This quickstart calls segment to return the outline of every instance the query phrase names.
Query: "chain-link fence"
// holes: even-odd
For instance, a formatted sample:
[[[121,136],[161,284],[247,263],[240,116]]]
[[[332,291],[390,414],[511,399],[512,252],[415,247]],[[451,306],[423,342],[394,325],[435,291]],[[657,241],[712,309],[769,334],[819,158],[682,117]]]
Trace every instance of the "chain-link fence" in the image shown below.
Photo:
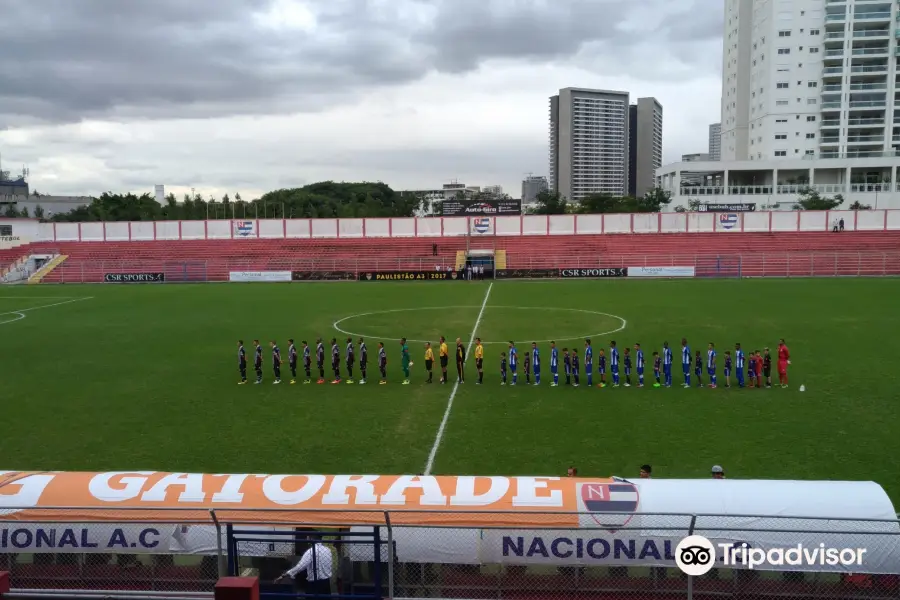
[[[478,513],[478,527],[469,527],[459,512],[444,514],[446,526],[423,526],[415,511],[337,513],[294,511],[248,512],[212,512],[206,522],[195,512],[170,511],[166,522],[107,523],[99,511],[78,510],[78,523],[0,521],[0,571],[9,571],[13,588],[9,597],[169,598],[194,599],[210,595],[219,576],[258,575],[263,598],[326,593],[349,598],[553,599],[572,598],[586,599],[762,598],[900,598],[900,522],[893,520],[633,513]],[[688,536],[704,536],[712,546],[714,559],[700,576],[687,576],[679,544]],[[443,513],[428,511],[432,522]],[[564,528],[559,525],[562,517],[572,522]],[[295,525],[285,524],[287,514]]]

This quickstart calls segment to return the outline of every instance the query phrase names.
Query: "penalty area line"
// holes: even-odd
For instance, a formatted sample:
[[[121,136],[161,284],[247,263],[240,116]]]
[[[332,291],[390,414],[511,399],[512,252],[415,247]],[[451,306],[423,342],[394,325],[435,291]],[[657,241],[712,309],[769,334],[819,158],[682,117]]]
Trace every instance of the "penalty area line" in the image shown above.
[[[93,297],[83,297],[64,301],[50,304],[42,305],[0,313],[0,316],[11,315],[17,315],[21,318],[0,322],[0,324],[3,324],[17,321],[25,318],[24,313],[36,310],[58,306],[93,299]]]
[[[449,397],[446,409],[438,429],[435,440],[428,457],[424,471],[424,475],[430,475],[434,464],[435,457],[441,443],[452,408],[454,400],[460,384],[458,379],[452,389]],[[466,361],[468,361],[473,343],[491,293],[493,282],[491,282],[487,290],[474,325],[466,352]]]

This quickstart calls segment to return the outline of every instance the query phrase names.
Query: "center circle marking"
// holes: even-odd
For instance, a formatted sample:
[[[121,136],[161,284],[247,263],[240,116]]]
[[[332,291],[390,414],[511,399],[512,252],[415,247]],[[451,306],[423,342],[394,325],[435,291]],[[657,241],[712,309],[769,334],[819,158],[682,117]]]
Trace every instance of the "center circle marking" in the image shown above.
[[[566,341],[597,337],[616,333],[625,329],[628,322],[620,316],[604,312],[581,309],[557,307],[494,306],[490,306],[491,309],[522,310],[545,310],[575,312],[608,317],[621,321],[621,326],[613,330],[565,338],[554,338],[550,340],[530,340],[538,343],[548,343],[552,341]],[[351,332],[341,328],[340,324],[346,321],[357,318],[376,315],[399,313],[429,310],[462,309],[482,309],[482,305],[457,305],[455,306],[429,306],[382,310],[355,314],[336,320],[333,324],[333,328],[343,334],[351,336],[369,338],[376,338],[382,336],[371,336],[364,333]],[[508,344],[508,341],[481,341],[486,345]],[[407,338],[407,342],[422,343],[431,342],[435,340],[421,340]],[[384,338],[398,342],[400,338]]]

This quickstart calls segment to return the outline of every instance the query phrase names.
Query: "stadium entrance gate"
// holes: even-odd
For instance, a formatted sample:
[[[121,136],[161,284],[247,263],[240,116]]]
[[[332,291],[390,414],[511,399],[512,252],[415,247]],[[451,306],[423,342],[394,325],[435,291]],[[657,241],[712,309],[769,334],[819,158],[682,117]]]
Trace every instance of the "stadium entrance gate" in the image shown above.
[[[273,599],[316,597],[306,591],[306,572],[299,573],[293,581],[289,579],[279,580],[281,575],[299,562],[304,553],[320,542],[332,551],[332,598],[380,600],[389,596],[389,575],[388,543],[377,526],[370,531],[354,532],[343,530],[317,530],[299,527],[282,531],[243,529],[235,531],[234,526],[227,525],[227,545],[228,575],[240,576],[249,569],[257,571],[260,582],[260,598]]]

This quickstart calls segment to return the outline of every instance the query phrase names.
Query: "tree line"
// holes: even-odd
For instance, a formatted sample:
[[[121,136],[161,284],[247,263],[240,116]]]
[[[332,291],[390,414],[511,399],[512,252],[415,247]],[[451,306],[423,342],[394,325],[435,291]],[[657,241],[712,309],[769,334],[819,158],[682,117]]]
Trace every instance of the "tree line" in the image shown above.
[[[542,215],[565,214],[592,214],[660,212],[662,208],[671,202],[671,193],[655,187],[642,197],[623,196],[619,197],[607,194],[591,194],[576,202],[570,202],[558,192],[550,191],[543,191],[537,195],[535,205],[528,210],[528,214]]]
[[[423,194],[396,191],[383,183],[360,182],[354,183],[326,181],[295,188],[273,190],[256,199],[245,201],[238,192],[232,197],[226,194],[219,199],[186,193],[180,201],[170,193],[162,205],[150,194],[116,194],[108,192],[91,199],[90,203],[64,213],[49,214],[38,204],[30,215],[27,208],[18,209],[12,204],[6,206],[1,216],[9,218],[24,217],[60,222],[187,220],[264,218],[334,218],[411,217],[419,214],[440,215],[440,202],[429,204]],[[538,194],[535,204],[527,209],[528,214],[542,215],[563,214],[658,213],[671,202],[671,192],[655,188],[642,197],[616,196],[605,194],[593,194],[572,203],[557,192],[545,191]],[[841,195],[826,197],[811,189],[806,189],[792,206],[796,210],[834,210],[845,202]],[[675,207],[678,212],[699,210],[700,200],[689,200],[687,207]],[[471,199],[498,199],[488,193],[461,197]],[[855,202],[850,205],[850,210],[868,210],[871,206]]]
[[[354,218],[377,217],[410,217],[416,214],[423,201],[417,194],[406,194],[393,190],[387,184],[365,182],[349,183],[326,181],[297,188],[281,189],[269,192],[256,199],[244,200],[238,192],[232,197],[226,194],[219,199],[212,197],[205,198],[200,194],[187,194],[179,201],[174,194],[169,194],[161,205],[151,194],[118,194],[107,192],[91,199],[90,203],[67,212],[48,215],[40,205],[36,206],[33,215],[29,215],[27,209],[17,210],[12,204],[7,207],[4,217],[32,217],[59,222],[188,220],[262,218]]]

